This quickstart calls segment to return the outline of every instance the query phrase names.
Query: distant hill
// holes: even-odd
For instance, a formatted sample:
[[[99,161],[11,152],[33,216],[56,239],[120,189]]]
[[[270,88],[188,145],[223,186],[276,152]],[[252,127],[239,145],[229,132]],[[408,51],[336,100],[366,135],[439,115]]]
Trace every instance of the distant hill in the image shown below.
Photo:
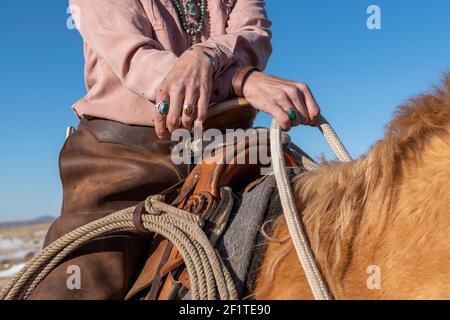
[[[54,220],[55,220],[55,217],[47,215],[46,216],[42,216],[35,219],[30,220],[16,221],[4,222],[0,222],[0,228],[11,228],[23,226],[39,224],[50,223]]]

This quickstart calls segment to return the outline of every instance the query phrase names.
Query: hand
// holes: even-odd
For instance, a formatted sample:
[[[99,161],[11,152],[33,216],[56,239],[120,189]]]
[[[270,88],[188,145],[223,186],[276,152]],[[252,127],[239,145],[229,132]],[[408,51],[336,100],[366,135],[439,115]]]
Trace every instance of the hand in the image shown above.
[[[194,48],[185,52],[179,59],[163,80],[157,92],[157,105],[163,101],[169,102],[169,111],[166,117],[161,115],[155,107],[153,111],[153,117],[156,134],[161,138],[166,138],[181,125],[187,129],[191,129],[194,120],[202,121],[206,120],[207,114],[213,83],[213,64],[204,52],[208,52],[212,58],[214,55],[212,50],[204,48]],[[195,107],[196,112],[190,116],[186,114],[182,108],[186,105],[191,105]]]
[[[299,83],[279,78],[259,72],[254,71],[249,75],[244,85],[243,90],[244,96],[249,103],[256,108],[271,115],[278,120],[283,130],[289,130],[292,126],[296,126],[300,124],[313,125],[320,114],[320,109],[313,95],[308,86],[304,83]],[[293,107],[297,112],[296,119],[292,121],[289,117],[288,112]]]

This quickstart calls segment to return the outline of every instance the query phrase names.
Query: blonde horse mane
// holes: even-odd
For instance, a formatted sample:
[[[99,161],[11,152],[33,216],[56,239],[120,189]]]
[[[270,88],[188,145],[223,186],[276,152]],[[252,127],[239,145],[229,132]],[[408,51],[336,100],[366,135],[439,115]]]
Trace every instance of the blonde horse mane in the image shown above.
[[[394,119],[386,127],[384,139],[376,143],[365,156],[353,162],[344,164],[326,161],[318,170],[301,174],[294,181],[294,192],[298,209],[306,225],[309,239],[325,277],[337,287],[344,276],[346,267],[352,257],[352,250],[357,234],[370,234],[371,243],[367,245],[376,246],[376,239],[385,231],[385,226],[395,219],[398,197],[397,193],[405,177],[406,168],[416,165],[422,161],[422,155],[430,139],[440,135],[446,139],[450,138],[450,73],[445,78],[443,86],[435,89],[432,93],[419,95],[397,109]],[[269,266],[267,282],[268,287],[278,265],[293,247],[283,220],[278,219],[271,239],[282,243],[277,248],[276,253],[266,257]]]

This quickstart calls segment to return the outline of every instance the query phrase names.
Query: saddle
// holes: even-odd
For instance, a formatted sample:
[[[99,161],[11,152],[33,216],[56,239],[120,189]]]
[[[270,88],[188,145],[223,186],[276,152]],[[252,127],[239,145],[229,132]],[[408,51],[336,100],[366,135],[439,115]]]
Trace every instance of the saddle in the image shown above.
[[[258,136],[266,139],[251,140],[247,136],[218,146],[194,166],[188,177],[181,183],[161,193],[172,199],[170,204],[200,216],[205,222],[204,230],[213,245],[218,241],[225,229],[233,208],[233,190],[247,190],[255,186],[266,176],[261,173],[265,170],[269,170],[270,164],[263,161],[259,155],[264,154],[270,156],[269,135],[268,130],[258,129]],[[125,299],[165,300],[181,299],[190,288],[189,277],[182,258],[174,246],[167,240],[159,236],[155,236],[149,250],[148,256],[140,273]],[[239,122],[248,123],[247,117],[255,118],[257,112],[243,99],[234,99],[211,108],[210,117],[204,127],[209,128],[220,127],[220,119],[236,116],[236,128],[239,128]],[[290,143],[286,143],[283,148],[287,166],[297,168],[302,166],[301,160],[304,155]]]

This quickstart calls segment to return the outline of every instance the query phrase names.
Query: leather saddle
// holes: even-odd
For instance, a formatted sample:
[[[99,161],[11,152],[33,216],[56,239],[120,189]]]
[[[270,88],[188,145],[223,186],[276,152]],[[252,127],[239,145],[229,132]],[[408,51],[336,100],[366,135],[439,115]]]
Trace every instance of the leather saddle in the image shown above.
[[[270,154],[269,137],[269,130],[259,131],[259,136],[267,135],[264,140],[268,143],[247,139],[238,139],[231,143],[220,145],[199,163],[195,165],[189,175],[182,183],[171,188],[162,193],[172,198],[171,204],[195,214],[203,218],[205,222],[205,231],[214,245],[226,228],[229,216],[233,208],[233,190],[245,190],[255,185],[264,178],[261,169],[270,167],[270,163],[262,162],[258,155],[256,161],[249,161],[252,155]],[[180,254],[170,242],[160,236],[155,236],[145,263],[140,273],[125,299],[164,300],[181,299],[190,288],[189,277]],[[221,128],[221,119],[233,117],[237,119],[235,128],[239,128],[239,122],[245,122],[244,118],[249,117],[255,118],[257,112],[243,99],[234,99],[212,107],[205,128]],[[292,144],[288,143],[284,146],[284,153],[287,167],[301,167],[301,150],[296,149]]]

